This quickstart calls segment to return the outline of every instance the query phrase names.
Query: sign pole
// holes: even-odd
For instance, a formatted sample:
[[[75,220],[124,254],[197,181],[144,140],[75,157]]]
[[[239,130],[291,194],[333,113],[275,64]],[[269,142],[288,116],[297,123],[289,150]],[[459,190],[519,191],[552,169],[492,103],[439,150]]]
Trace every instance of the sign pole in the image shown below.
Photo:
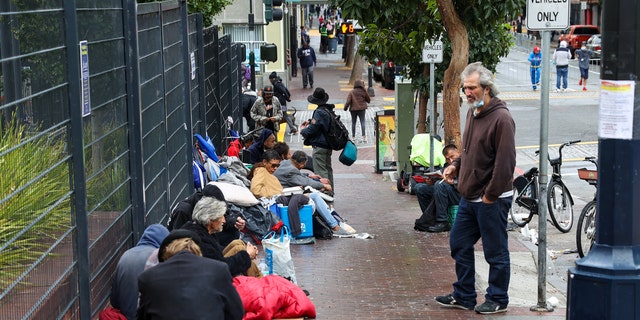
[[[437,125],[435,107],[435,100],[437,96],[435,93],[435,63],[441,63],[443,60],[443,44],[441,40],[434,41],[427,41],[423,47],[421,63],[430,63],[430,73],[429,105],[431,109],[430,118],[431,128],[429,129],[430,139],[430,171],[434,172],[434,135],[437,131]]]
[[[563,29],[567,28],[569,24],[570,1],[558,2],[534,1],[527,1],[526,9],[527,15],[527,29],[541,31],[542,39],[541,101],[540,122],[539,183],[540,187],[538,195],[538,226],[539,230],[538,245],[538,297],[537,304],[529,309],[535,312],[550,312],[555,309],[546,302],[547,238],[547,208],[548,154],[549,94],[551,87],[549,76],[550,72],[550,30]]]
[[[549,86],[550,62],[549,56],[550,48],[550,31],[542,31],[542,67],[541,84],[542,82],[541,97],[540,126],[539,137],[540,141],[539,164],[539,183],[540,187],[538,199],[538,226],[539,230],[538,243],[538,279],[537,304],[529,309],[536,312],[544,311],[549,312],[554,311],[554,307],[546,303],[547,238],[547,207],[548,155],[548,137],[549,115]]]
[[[430,96],[429,101],[429,105],[431,109],[431,115],[430,113],[432,128],[430,131],[430,172],[434,172],[434,134],[436,133],[437,125],[435,118],[436,117],[435,106],[435,91],[434,87],[435,79],[435,63],[430,63],[430,88],[429,94]]]

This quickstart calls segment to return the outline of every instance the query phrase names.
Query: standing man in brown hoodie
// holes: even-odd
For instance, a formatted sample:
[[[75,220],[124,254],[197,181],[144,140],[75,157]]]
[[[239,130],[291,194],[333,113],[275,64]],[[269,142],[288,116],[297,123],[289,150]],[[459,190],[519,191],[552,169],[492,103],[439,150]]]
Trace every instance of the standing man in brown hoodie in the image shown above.
[[[453,285],[453,293],[436,297],[435,300],[442,306],[467,310],[474,308],[477,313],[486,314],[506,312],[509,301],[508,292],[510,277],[510,260],[508,247],[507,222],[508,212],[511,206],[513,194],[512,178],[515,166],[515,124],[505,102],[496,97],[499,92],[494,82],[493,73],[477,62],[467,66],[461,74],[464,93],[470,108],[467,114],[460,155],[451,165],[446,167],[443,173],[445,179],[452,182],[454,178],[458,177],[458,187],[461,197],[457,215],[450,234],[450,243],[451,255],[455,262],[457,280]],[[485,259],[489,264],[489,281],[484,303],[476,307],[474,244],[481,238]]]
[[[365,127],[365,116],[368,105],[372,101],[364,86],[363,80],[356,80],[352,91],[348,95],[344,108],[345,111],[349,110],[351,114],[352,132],[352,140],[356,141],[356,122],[359,117],[361,127],[362,143],[367,143]]]

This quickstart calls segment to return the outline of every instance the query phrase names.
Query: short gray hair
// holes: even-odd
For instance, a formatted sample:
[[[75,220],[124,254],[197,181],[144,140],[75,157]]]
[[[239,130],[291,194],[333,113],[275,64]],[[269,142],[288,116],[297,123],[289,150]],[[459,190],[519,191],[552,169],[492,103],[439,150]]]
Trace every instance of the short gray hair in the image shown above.
[[[475,62],[470,64],[462,71],[461,75],[461,79],[464,83],[464,80],[473,74],[477,73],[479,76],[479,84],[483,87],[490,87],[490,97],[496,97],[500,92],[496,85],[494,81],[494,77],[492,72],[482,65],[482,62]]]
[[[216,220],[224,216],[227,210],[227,206],[225,202],[216,199],[212,197],[208,197],[204,196],[196,204],[193,212],[192,219],[197,223],[201,225],[205,226],[211,221]]]

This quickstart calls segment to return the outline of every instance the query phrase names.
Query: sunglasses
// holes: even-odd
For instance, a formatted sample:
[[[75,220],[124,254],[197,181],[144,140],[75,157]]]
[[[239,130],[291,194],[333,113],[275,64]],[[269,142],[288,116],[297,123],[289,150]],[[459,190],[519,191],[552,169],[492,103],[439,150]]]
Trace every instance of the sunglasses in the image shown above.
[[[268,165],[272,168],[274,169],[279,167],[281,165],[278,163],[269,163]]]

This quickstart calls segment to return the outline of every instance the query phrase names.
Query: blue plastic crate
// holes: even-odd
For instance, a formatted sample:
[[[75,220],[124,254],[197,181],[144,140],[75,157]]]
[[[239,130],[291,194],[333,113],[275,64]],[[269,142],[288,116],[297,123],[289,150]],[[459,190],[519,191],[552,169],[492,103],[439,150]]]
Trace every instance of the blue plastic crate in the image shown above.
[[[298,212],[300,217],[301,227],[302,233],[294,238],[305,238],[313,236],[313,212],[311,204],[307,204],[302,207]],[[288,215],[288,207],[286,206],[278,205],[278,214],[285,225],[291,230]]]

